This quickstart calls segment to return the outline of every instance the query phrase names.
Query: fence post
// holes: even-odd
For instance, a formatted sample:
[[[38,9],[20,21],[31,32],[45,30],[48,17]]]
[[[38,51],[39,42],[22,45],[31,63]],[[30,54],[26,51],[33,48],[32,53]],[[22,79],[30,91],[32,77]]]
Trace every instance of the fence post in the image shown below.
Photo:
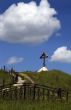
[[[57,93],[59,99],[62,99],[62,89],[60,88],[58,88]]]
[[[47,92],[48,100],[49,102],[50,94],[49,88]]]
[[[16,101],[17,100],[17,96],[18,92],[17,87],[14,89],[15,97]]]
[[[26,99],[26,84],[24,84],[24,99]]]
[[[23,88],[21,86],[19,89],[19,98],[22,99],[23,93]]]
[[[34,83],[33,90],[33,100],[35,100],[36,90],[35,92],[36,88],[35,84]]]
[[[44,100],[44,96],[45,94],[44,93],[45,91],[43,87],[43,99],[41,100]]]
[[[69,94],[67,90],[66,95],[66,100],[68,103],[68,96]]]
[[[12,90],[13,91],[11,87],[10,88],[10,98],[12,101],[12,92],[13,94]]]
[[[40,91],[40,88],[38,86],[38,92],[37,90],[38,94],[38,101],[40,98],[40,93],[39,95]]]

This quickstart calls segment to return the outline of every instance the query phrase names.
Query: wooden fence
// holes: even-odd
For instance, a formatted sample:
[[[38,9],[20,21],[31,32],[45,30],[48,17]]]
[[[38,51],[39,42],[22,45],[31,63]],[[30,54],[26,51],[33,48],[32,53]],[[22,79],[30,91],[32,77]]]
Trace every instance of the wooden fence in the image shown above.
[[[68,101],[70,97],[70,91],[64,90],[60,88],[54,88],[46,86],[47,85],[33,84],[26,83],[18,87],[17,86],[15,87],[12,85],[8,85],[0,86],[0,100],[2,98],[3,99],[7,99],[16,100],[20,99],[25,100],[43,100],[41,101],[45,100],[49,101],[50,100],[59,100],[63,101],[61,100]]]

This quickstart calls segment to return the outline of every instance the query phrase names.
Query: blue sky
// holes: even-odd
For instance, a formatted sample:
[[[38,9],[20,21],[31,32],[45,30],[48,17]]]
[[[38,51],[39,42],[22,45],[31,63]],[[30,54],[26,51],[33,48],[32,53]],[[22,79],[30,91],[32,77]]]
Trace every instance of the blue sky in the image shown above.
[[[4,38],[1,37],[1,34],[0,37],[0,66],[1,68],[4,64],[8,68],[14,67],[17,71],[24,71],[28,70],[35,71],[42,67],[42,62],[39,58],[41,54],[43,51],[47,53],[49,57],[46,62],[47,66],[49,70],[56,69],[61,70],[66,72],[71,73],[71,59],[69,60],[71,57],[71,25],[71,0],[48,0],[49,3],[52,8],[56,10],[57,14],[57,15],[54,14],[53,16],[57,16],[55,17],[59,20],[61,27],[48,38],[50,39],[46,39],[44,42],[33,43],[27,42],[13,42],[17,39],[14,39],[11,43],[11,39],[10,39],[5,36],[3,36]],[[3,15],[6,10],[10,8],[9,7],[15,3],[17,8],[17,3],[23,2],[27,4],[31,2],[33,0],[0,0],[0,15]],[[63,52],[64,57],[62,56],[61,57],[61,53],[59,53],[60,56],[59,59],[57,57],[55,58],[54,59],[55,55],[58,55],[57,50],[58,48],[59,50],[59,52],[61,52],[61,49],[64,49]],[[35,0],[38,5],[40,5],[40,0]],[[15,60],[15,62],[9,61],[11,60]],[[51,62],[50,59],[53,58],[53,59]],[[53,53],[56,51],[56,54]],[[41,40],[41,36],[40,39],[38,40]],[[38,24],[35,25],[38,26]],[[42,29],[40,28],[39,28],[40,30]],[[67,54],[67,57],[65,57],[66,56]],[[10,22],[12,22],[11,20]],[[65,53],[64,51],[65,49]],[[45,30],[45,27],[44,28]],[[38,33],[37,34],[38,36]],[[54,57],[51,57],[52,56]],[[68,57],[69,55],[69,58]]]

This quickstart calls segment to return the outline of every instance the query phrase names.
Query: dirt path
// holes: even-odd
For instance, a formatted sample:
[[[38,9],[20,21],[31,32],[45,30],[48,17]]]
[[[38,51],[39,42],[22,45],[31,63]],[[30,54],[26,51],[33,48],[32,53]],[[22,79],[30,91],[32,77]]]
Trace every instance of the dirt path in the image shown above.
[[[25,77],[27,79],[32,83],[34,83],[34,82],[27,74],[19,73],[21,77]]]

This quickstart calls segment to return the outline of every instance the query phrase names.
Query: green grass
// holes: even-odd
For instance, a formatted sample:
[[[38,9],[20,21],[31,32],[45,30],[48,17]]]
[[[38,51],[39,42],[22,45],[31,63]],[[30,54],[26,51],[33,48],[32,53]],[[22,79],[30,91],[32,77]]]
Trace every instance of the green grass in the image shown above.
[[[56,70],[52,70],[52,71],[37,73],[29,72],[24,72],[22,73],[26,74],[33,79],[35,83],[37,83],[47,85],[55,88],[60,87],[62,88],[71,90],[71,75],[68,74],[61,71]],[[6,84],[12,83],[12,76],[6,72],[0,70],[0,86],[3,82],[4,79],[5,83]]]
[[[12,76],[7,72],[5,72],[2,70],[0,70],[0,85],[4,84],[3,83],[3,80],[5,84],[10,84],[12,80]]]
[[[71,100],[69,100],[70,102],[66,103],[68,102],[54,101],[50,101],[52,102],[48,101],[50,102],[46,101],[45,102],[43,101],[28,101],[20,100],[16,101],[12,100],[1,100],[0,98],[0,110],[71,110],[71,104]],[[35,82],[36,83],[38,83],[46,85],[53,87],[61,87],[66,89],[70,89],[71,91],[71,75],[68,74],[61,71],[56,70],[52,70],[52,71],[37,73],[28,72],[24,72],[22,73],[26,74],[32,78]],[[11,83],[12,77],[13,76],[10,76],[7,72],[1,71],[0,72],[0,83],[1,85],[4,78],[6,84]]]
[[[35,82],[36,83],[44,84],[55,88],[60,87],[66,89],[70,89],[71,91],[71,75],[68,74],[61,71],[55,70],[52,70],[52,71],[37,73],[24,73],[26,74],[32,78]]]
[[[46,102],[48,101],[44,102],[39,102],[41,101],[37,102],[39,101],[34,102],[32,101],[33,102],[28,101],[30,102],[24,101],[0,101],[0,110],[71,110],[71,104],[70,103],[58,102]]]

